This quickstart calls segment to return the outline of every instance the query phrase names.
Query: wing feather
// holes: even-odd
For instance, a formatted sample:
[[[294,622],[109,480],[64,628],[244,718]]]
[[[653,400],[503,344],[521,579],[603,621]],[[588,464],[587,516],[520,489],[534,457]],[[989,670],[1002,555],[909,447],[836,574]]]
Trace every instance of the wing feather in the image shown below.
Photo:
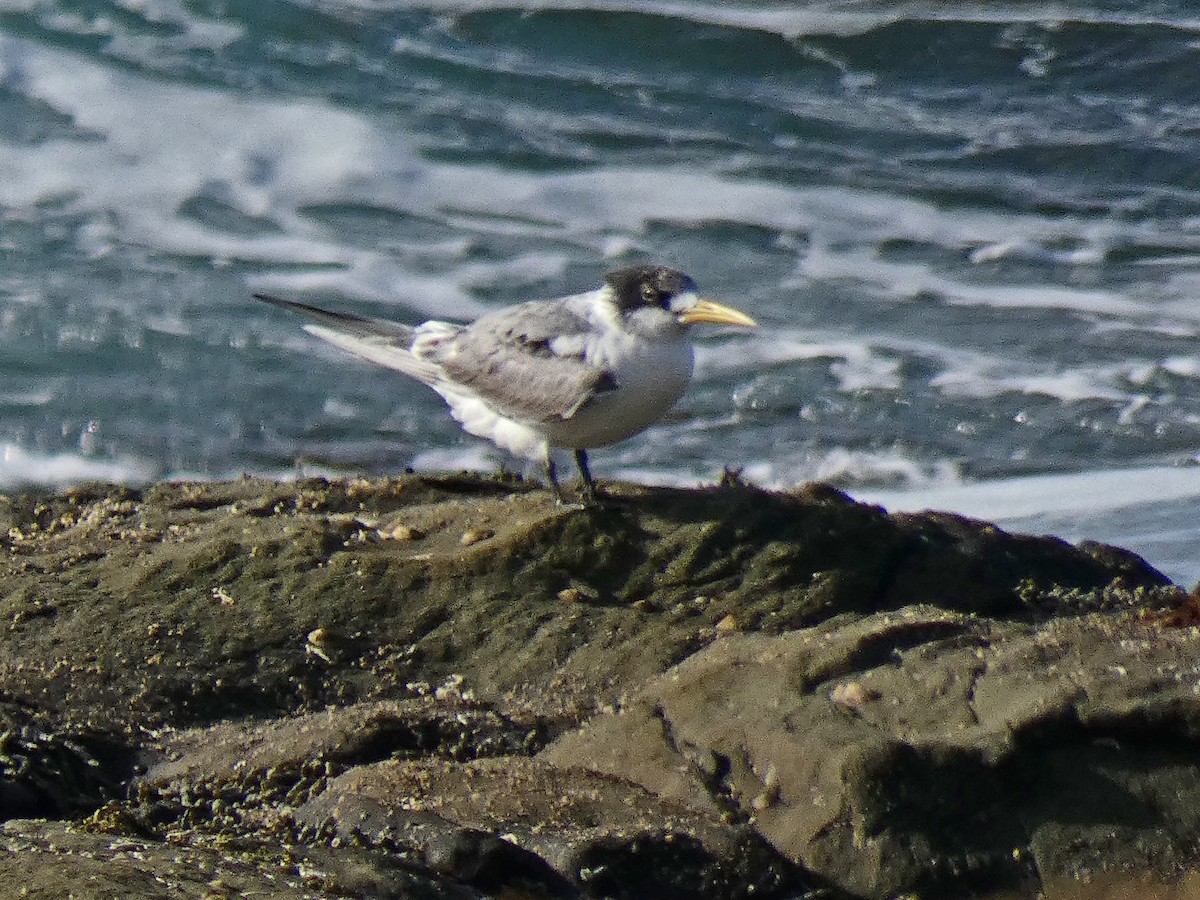
[[[610,371],[587,361],[588,322],[562,301],[533,301],[493,312],[465,327],[452,338],[432,346],[426,356],[440,367],[445,377],[472,390],[503,415],[520,421],[535,422],[569,419],[594,396],[617,386]]]

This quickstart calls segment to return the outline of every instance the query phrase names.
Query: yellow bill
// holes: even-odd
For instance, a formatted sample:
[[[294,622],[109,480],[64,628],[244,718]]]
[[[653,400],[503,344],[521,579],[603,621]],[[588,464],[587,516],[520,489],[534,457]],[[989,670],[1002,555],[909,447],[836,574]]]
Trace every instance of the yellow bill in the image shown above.
[[[740,311],[708,299],[700,299],[694,306],[680,314],[679,319],[684,325],[701,324],[730,325],[750,327],[757,327],[757,322]]]

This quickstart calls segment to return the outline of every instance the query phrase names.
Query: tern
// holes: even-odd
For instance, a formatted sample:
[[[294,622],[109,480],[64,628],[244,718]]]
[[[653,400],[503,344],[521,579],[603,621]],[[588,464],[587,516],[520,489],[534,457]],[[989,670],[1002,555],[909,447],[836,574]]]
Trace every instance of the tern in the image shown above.
[[[352,354],[414,378],[439,393],[462,428],[515,455],[540,462],[558,502],[565,503],[551,451],[556,448],[573,451],[581,479],[581,501],[586,507],[597,503],[597,487],[589,469],[587,451],[627,439],[658,421],[682,397],[693,372],[693,349],[688,330],[696,324],[756,327],[754,319],[731,307],[700,297],[694,279],[678,270],[642,264],[609,272],[596,290],[555,299],[526,302],[489,312],[467,325],[432,320],[416,326],[328,310],[263,294],[253,297],[310,318],[304,330]]]

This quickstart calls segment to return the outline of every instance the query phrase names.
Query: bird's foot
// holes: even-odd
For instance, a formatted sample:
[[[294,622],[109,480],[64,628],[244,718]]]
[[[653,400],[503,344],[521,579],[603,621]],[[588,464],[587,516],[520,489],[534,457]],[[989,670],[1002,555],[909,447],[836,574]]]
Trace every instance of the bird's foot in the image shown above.
[[[588,481],[581,482],[579,493],[579,502],[582,508],[587,508],[594,509],[606,507],[610,505],[610,498],[600,492],[594,482]]]
[[[547,484],[553,492],[558,506],[573,509],[598,509],[609,505],[607,499],[599,491],[595,481],[591,475],[585,450],[575,450],[575,458],[580,472],[580,481],[577,501],[572,502],[567,500],[556,477],[556,468],[552,459],[547,457],[545,468]]]
[[[609,508],[612,504],[612,500],[597,490],[594,485],[581,487],[578,493],[573,499],[568,497],[557,484],[550,484],[550,488],[555,498],[556,507],[566,510],[595,510]]]
[[[610,505],[607,498],[581,493],[574,499],[570,499],[564,495],[560,494],[555,495],[556,506],[564,510],[596,510],[606,508]]]

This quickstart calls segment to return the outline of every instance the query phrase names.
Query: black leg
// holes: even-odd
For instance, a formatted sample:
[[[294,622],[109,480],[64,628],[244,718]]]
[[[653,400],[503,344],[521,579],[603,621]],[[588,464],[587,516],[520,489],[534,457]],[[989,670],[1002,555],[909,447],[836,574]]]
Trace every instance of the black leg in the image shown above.
[[[595,482],[590,472],[586,450],[577,448],[574,453],[576,463],[580,473],[582,484],[582,501],[585,506],[592,506],[597,504],[598,498]]]
[[[548,450],[546,457],[544,469],[548,486],[553,492],[558,503],[563,504],[566,502],[557,478],[556,466],[550,453]]]

